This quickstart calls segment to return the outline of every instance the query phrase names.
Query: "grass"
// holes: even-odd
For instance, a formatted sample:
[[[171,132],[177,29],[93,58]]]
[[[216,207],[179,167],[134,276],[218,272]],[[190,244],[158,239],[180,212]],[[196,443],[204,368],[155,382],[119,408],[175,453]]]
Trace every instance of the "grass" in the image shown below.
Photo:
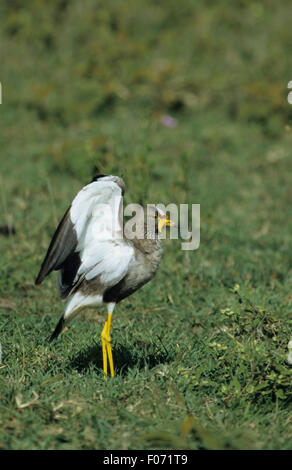
[[[1,108],[1,226],[14,226],[15,235],[1,234],[0,321],[2,360],[0,367],[0,448],[9,449],[291,449],[292,370],[287,363],[287,345],[291,335],[292,278],[291,233],[291,107],[287,101],[287,83],[292,77],[288,59],[292,40],[290,29],[291,2],[210,2],[140,1],[139,8],[133,0],[104,2],[50,1],[1,2],[0,47],[3,59],[1,70],[3,101]],[[112,333],[116,377],[104,382],[101,367],[100,335],[106,311],[84,310],[54,345],[46,342],[65,305],[58,297],[54,273],[38,288],[33,283],[56,225],[79,188],[98,172],[122,175],[127,185],[125,203],[201,203],[201,243],[198,251],[183,252],[179,241],[165,240],[163,262],[155,279],[115,309]],[[167,114],[178,120],[175,128],[166,128],[160,118]]]

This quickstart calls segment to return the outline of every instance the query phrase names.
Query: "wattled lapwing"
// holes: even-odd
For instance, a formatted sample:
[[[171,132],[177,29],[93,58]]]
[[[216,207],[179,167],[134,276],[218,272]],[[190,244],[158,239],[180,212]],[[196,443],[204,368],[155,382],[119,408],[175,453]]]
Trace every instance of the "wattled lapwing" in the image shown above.
[[[65,310],[49,341],[56,339],[66,325],[82,308],[106,305],[108,316],[101,334],[103,357],[103,369],[106,376],[108,359],[111,376],[114,375],[110,333],[112,314],[116,304],[133,293],[153,278],[159,266],[162,253],[161,242],[159,235],[163,228],[173,224],[161,210],[150,204],[136,213],[134,232],[122,223],[122,207],[125,184],[120,177],[109,175],[98,175],[78,193],[63,217],[52,239],[35,283],[39,284],[54,270],[58,271],[58,285],[62,298],[68,298]]]

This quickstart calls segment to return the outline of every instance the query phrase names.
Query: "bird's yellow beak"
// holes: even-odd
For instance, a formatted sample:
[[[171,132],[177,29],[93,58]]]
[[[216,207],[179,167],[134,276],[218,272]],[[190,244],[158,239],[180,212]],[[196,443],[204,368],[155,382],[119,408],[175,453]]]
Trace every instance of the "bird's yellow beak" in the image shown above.
[[[168,215],[164,215],[166,216],[159,216],[158,219],[158,228],[159,232],[163,232],[162,231],[164,227],[165,226],[169,227],[175,225],[174,222],[173,222],[170,220]]]

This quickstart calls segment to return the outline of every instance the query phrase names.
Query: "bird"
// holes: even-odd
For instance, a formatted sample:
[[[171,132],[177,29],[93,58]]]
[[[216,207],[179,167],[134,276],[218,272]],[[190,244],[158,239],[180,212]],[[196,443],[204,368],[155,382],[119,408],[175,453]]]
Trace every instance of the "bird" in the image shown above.
[[[105,305],[107,309],[107,317],[101,335],[104,378],[108,377],[108,364],[111,377],[115,376],[111,343],[111,329],[112,315],[116,304],[131,295],[151,280],[157,272],[162,256],[161,238],[159,235],[165,227],[175,225],[163,211],[154,205],[140,206],[136,213],[134,225],[123,224],[123,198],[125,191],[125,183],[121,177],[112,175],[98,174],[79,191],[61,220],[53,236],[35,282],[38,286],[53,270],[58,271],[57,284],[62,299],[68,299],[64,311],[50,338],[50,342],[54,341],[65,328],[68,323],[85,307],[96,307]]]

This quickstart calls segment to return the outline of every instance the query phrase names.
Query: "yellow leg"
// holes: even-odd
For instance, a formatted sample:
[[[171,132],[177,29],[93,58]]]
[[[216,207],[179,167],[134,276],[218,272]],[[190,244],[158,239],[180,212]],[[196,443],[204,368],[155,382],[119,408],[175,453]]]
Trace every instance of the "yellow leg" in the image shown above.
[[[112,314],[108,314],[108,316],[101,334],[102,343],[103,359],[103,371],[104,369],[105,378],[107,378],[107,358],[109,362],[110,371],[112,378],[114,375],[114,370],[113,359],[112,355],[110,331]]]
[[[103,329],[101,335],[102,346],[103,360],[103,368],[105,376],[106,379],[107,373],[107,355],[106,342],[105,338],[107,334],[107,321],[106,321]]]

